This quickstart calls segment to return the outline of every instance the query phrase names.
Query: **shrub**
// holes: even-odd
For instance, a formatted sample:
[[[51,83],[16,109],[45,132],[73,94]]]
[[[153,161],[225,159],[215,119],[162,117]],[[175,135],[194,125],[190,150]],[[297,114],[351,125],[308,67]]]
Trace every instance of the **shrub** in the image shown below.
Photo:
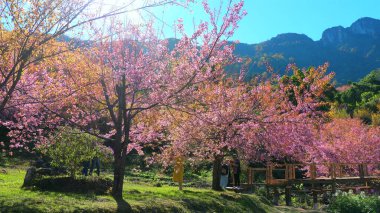
[[[50,136],[49,139],[49,143],[42,145],[38,148],[42,153],[48,155],[52,160],[51,165],[55,167],[65,167],[72,177],[75,177],[75,173],[81,169],[83,162],[88,161],[95,157],[100,157],[98,158],[103,159],[110,155],[110,151],[103,146],[102,146],[97,142],[99,139],[91,135],[69,127],[63,127],[58,129],[57,133]]]
[[[35,179],[31,185],[40,190],[47,191],[63,192],[70,193],[96,194],[101,195],[108,194],[112,186],[112,180],[108,178],[98,177],[85,177],[81,178],[65,177],[44,177]]]
[[[380,126],[380,113],[375,113],[377,114],[372,114],[372,125],[375,126]]]
[[[333,118],[350,118],[350,116],[346,111],[345,109],[335,109],[330,111],[330,116]]]
[[[329,206],[328,208],[328,212],[341,213],[341,212],[348,213],[377,213],[380,208],[380,198],[377,196],[367,196],[364,194],[355,195],[355,194],[343,192],[344,193],[339,193]]]
[[[369,124],[371,123],[371,112],[366,109],[359,109],[354,112],[354,117],[356,118],[360,118],[364,123]]]

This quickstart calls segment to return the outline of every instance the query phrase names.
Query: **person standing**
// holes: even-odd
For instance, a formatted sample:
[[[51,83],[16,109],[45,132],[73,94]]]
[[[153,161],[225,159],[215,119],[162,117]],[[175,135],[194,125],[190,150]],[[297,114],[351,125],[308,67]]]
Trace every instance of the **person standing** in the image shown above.
[[[234,182],[233,167],[233,163],[234,163],[233,159],[229,159],[228,162],[229,169],[228,184],[227,186],[229,187],[233,187],[234,186]]]
[[[234,183],[234,187],[240,187],[240,178],[241,168],[240,161],[236,155],[234,156],[233,167]]]
[[[178,156],[175,158],[175,162],[173,176],[173,181],[179,183],[179,190],[182,190],[183,179],[184,173],[184,158],[182,156]]]
[[[99,157],[95,157],[91,160],[90,173],[89,172],[90,176],[92,175],[94,168],[96,168],[96,172],[99,177],[100,173],[100,161]]]
[[[90,162],[91,161],[87,160],[83,162],[82,163],[83,166],[82,173],[84,176],[88,176],[88,170],[90,166]]]
[[[221,172],[220,185],[222,189],[225,189],[226,188],[228,184],[229,172],[229,166],[225,163],[223,163],[222,166]]]

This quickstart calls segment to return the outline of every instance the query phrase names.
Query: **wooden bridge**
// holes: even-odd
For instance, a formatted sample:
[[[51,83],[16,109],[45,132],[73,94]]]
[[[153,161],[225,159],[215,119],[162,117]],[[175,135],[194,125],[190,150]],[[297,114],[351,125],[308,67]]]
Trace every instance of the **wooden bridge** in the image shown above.
[[[270,164],[265,168],[248,168],[247,183],[243,185],[246,188],[250,188],[254,191],[257,186],[265,186],[267,190],[267,195],[269,195],[271,189],[273,189],[275,197],[279,195],[278,188],[285,188],[286,205],[291,205],[291,198],[292,190],[295,190],[295,185],[299,184],[303,184],[304,187],[303,192],[308,192],[312,193],[314,206],[318,205],[318,194],[329,192],[333,195],[338,189],[342,191],[355,190],[366,191],[368,192],[372,189],[379,191],[379,189],[370,184],[375,180],[380,180],[380,163],[324,163],[322,164]],[[260,174],[265,174],[265,180],[261,181],[254,178]]]

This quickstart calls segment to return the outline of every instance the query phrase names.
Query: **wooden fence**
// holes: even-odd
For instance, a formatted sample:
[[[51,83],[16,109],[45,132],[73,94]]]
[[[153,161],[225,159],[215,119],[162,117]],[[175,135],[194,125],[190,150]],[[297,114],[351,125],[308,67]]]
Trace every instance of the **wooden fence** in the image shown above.
[[[291,196],[294,184],[302,184],[306,186],[306,191],[311,192],[313,196],[314,207],[318,202],[318,194],[328,191],[335,193],[337,189],[343,190],[355,189],[364,190],[370,190],[371,186],[367,183],[374,180],[380,180],[380,163],[327,163],[317,164],[313,163],[311,164],[270,164],[265,168],[248,168],[248,179],[246,185],[253,188],[253,190],[259,185],[264,185],[267,189],[267,195],[270,191],[270,188],[274,188],[276,192],[278,187],[285,187],[286,204],[291,206]],[[255,173],[265,173],[265,182],[263,183],[255,180]],[[274,178],[274,173],[281,177]],[[297,170],[301,174],[297,176]],[[337,188],[337,183],[341,187]]]

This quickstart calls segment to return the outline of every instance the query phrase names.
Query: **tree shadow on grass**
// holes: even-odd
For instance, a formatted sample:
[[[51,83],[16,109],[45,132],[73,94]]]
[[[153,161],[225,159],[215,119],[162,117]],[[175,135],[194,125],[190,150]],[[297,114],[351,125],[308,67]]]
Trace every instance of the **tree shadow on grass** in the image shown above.
[[[44,201],[36,200],[24,199],[19,202],[11,203],[1,199],[1,195],[0,198],[0,212],[40,212],[37,207],[39,204],[43,202]],[[125,199],[121,199],[113,198],[116,202],[117,206],[117,208],[116,212],[124,213],[128,213],[133,212],[132,208],[129,203],[124,200]],[[65,196],[69,196],[78,200],[83,200],[81,199],[87,200],[98,201],[95,195],[93,194],[84,194],[72,193],[64,192]],[[52,191],[37,191],[40,196],[43,197],[47,196],[45,197],[51,196]]]
[[[114,196],[114,198],[117,203],[117,212],[120,213],[126,213],[133,212],[132,208],[129,203],[124,200],[125,199],[119,198],[115,198]]]
[[[184,204],[187,208],[197,212],[214,211],[219,212],[232,211],[237,210],[234,208],[252,209],[256,212],[261,213],[268,212],[265,208],[265,204],[261,205],[261,202],[259,198],[249,197],[248,195],[240,194],[234,194],[223,192],[217,192],[219,193],[211,192],[205,192],[189,191],[184,192],[188,196],[181,199]],[[236,205],[236,207],[232,206]],[[234,203],[234,205],[231,204]]]

